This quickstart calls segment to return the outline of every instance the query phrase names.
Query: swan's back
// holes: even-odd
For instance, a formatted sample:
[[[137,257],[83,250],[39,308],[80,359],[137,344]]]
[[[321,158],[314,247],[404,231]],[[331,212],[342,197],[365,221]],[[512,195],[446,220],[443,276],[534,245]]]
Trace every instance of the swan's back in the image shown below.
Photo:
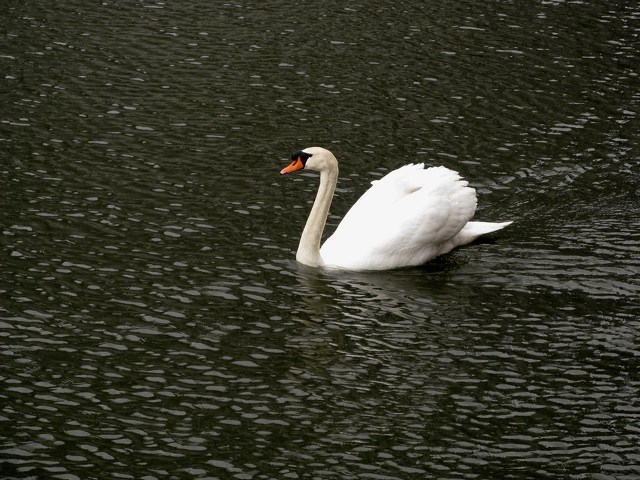
[[[373,270],[418,265],[459,245],[462,239],[456,237],[474,215],[476,207],[476,193],[457,172],[440,166],[425,169],[423,164],[409,164],[391,172],[381,179],[373,182],[371,187],[353,206],[345,216],[333,235],[326,241],[321,250],[324,265],[357,270]]]

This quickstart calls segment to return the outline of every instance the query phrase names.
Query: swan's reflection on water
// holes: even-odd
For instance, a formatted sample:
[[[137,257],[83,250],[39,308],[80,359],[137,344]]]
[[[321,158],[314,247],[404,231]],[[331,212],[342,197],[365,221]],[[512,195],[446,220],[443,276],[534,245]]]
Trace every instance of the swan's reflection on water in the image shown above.
[[[361,308],[363,318],[374,322],[379,321],[379,314],[394,315],[401,319],[410,319],[418,311],[423,319],[430,311],[437,317],[444,313],[446,317],[452,316],[455,309],[455,302],[449,302],[454,294],[468,296],[473,295],[473,290],[468,282],[458,283],[454,281],[456,271],[464,266],[464,260],[453,255],[447,255],[431,261],[420,267],[383,271],[357,272],[309,267],[299,264],[295,265],[295,275],[298,287],[297,293],[310,308],[309,313],[319,313],[329,305],[341,309],[346,315],[352,315]],[[440,311],[438,306],[448,306],[444,311]]]
[[[443,348],[433,343],[443,341],[445,346],[449,343],[443,339],[457,330],[469,317],[468,302],[477,296],[470,283],[458,283],[455,279],[456,271],[464,266],[464,260],[454,256],[444,256],[422,267],[381,272],[353,272],[312,268],[297,264],[293,271],[296,281],[293,293],[298,300],[290,313],[290,319],[302,327],[295,339],[299,348],[304,336],[309,341],[307,354],[317,358],[331,350],[331,357],[343,355],[364,354],[369,355],[371,361],[388,362],[388,358],[395,350],[402,358],[409,359],[410,355],[429,356]],[[319,343],[325,348],[325,352],[318,351]]]

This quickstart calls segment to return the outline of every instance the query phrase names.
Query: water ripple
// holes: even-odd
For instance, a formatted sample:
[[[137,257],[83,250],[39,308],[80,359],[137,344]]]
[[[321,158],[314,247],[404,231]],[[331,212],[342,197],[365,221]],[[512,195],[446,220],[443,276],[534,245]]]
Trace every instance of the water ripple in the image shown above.
[[[637,154],[637,7],[626,1],[454,4],[285,3],[204,5],[197,2],[87,5],[73,0],[52,8],[43,1],[9,6],[1,21],[6,40],[0,47],[1,81],[0,257],[0,477],[5,478],[94,478],[186,478],[638,478],[638,306],[640,262]],[[460,171],[479,192],[479,220],[515,219],[508,230],[415,269],[371,273],[325,272],[302,268],[295,261],[295,248],[318,182],[313,174],[284,179],[277,174],[290,151],[313,143],[329,146],[341,160],[341,177],[327,227],[331,230],[371,180],[406,162],[441,164]]]

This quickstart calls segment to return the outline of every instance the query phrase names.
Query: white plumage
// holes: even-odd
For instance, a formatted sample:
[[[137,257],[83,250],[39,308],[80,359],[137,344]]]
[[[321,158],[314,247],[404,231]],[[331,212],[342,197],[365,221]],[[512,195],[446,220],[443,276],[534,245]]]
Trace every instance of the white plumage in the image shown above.
[[[337,160],[328,150],[317,147],[311,147],[295,154],[293,163],[280,173],[285,173],[302,168],[319,171],[321,175],[320,188],[302,236],[296,258],[304,264],[354,270],[380,270],[419,265],[458,246],[471,242],[479,236],[503,228],[511,223],[469,222],[476,210],[476,193],[458,173],[442,166],[425,168],[423,163],[406,165],[389,173],[381,179],[373,182],[371,188],[361,196],[344,217],[335,231],[319,249],[320,240],[337,180],[338,168]]]

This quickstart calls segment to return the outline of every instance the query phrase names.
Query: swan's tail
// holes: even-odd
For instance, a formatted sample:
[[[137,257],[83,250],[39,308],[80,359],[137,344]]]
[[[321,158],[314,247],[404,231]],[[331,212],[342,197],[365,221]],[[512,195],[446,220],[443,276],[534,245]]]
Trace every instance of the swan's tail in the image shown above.
[[[482,235],[494,232],[502,229],[511,224],[512,221],[498,223],[490,222],[482,222],[472,221],[467,223],[463,229],[454,237],[454,240],[457,245],[463,245],[473,241]]]

